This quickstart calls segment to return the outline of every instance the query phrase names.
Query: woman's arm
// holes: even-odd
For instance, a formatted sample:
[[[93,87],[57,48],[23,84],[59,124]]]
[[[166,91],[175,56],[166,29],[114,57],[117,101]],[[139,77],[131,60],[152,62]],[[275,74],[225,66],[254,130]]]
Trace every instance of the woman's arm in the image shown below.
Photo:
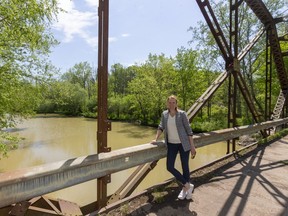
[[[183,111],[182,115],[181,116],[183,125],[185,129],[188,136],[193,136],[193,132],[190,126],[190,125],[186,112]]]
[[[151,141],[152,144],[156,143],[159,138],[161,135],[164,129],[164,115],[162,112],[161,120],[157,130],[155,139]]]
[[[155,140],[152,140],[151,142],[152,144],[156,143],[163,131],[159,129],[158,129],[156,133],[156,135]]]

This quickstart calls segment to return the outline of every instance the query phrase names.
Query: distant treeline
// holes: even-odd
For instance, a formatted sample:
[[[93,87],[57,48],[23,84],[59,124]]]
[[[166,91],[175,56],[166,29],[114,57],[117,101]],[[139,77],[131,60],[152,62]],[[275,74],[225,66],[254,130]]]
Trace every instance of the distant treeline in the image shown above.
[[[182,48],[177,50],[177,54],[175,58],[167,57],[163,54],[159,55],[154,55],[150,54],[145,62],[139,65],[134,65],[126,67],[120,64],[114,64],[109,72],[108,81],[108,118],[112,120],[135,121],[145,125],[149,125],[156,126],[159,122],[162,111],[166,108],[166,97],[172,94],[177,95],[180,109],[187,111],[192,105],[205,91],[219,75],[221,72],[208,70],[201,67],[201,62],[198,51]],[[80,115],[88,117],[97,117],[97,77],[96,70],[91,67],[87,61],[76,65],[65,73],[58,79],[52,80],[46,84],[41,93],[42,101],[36,112],[43,113],[63,113],[69,115],[76,116]],[[193,131],[209,131],[223,128],[227,128],[228,120],[228,80],[219,88],[215,94],[205,105],[197,116],[193,120],[192,125]],[[253,84],[250,89],[253,93],[254,99],[260,106],[260,111],[265,109],[260,105],[264,103],[265,88],[263,90],[263,78],[265,75],[264,67],[262,73],[259,69],[257,78],[253,78]],[[237,123],[240,125],[249,124],[253,122],[250,112],[239,91],[237,101]],[[275,91],[273,98],[277,98],[279,92]]]

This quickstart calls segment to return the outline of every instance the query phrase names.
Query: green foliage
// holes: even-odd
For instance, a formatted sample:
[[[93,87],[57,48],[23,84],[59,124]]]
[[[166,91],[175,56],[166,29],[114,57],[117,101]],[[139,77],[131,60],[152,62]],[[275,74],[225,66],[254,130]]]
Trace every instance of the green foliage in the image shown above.
[[[276,133],[269,136],[258,141],[258,144],[261,145],[266,144],[267,142],[274,141],[272,140],[283,138],[281,137],[287,136],[288,132],[288,129],[286,128]]]
[[[117,95],[125,95],[129,92],[127,92],[128,84],[135,76],[135,67],[132,66],[127,68],[118,63],[111,66],[110,74],[109,79],[109,91],[112,92]]]
[[[200,119],[197,121],[198,120],[193,121],[196,122],[192,124],[192,129],[194,133],[205,132],[211,131],[218,130],[224,126],[222,121],[218,119],[209,119],[209,121],[207,120]]]
[[[121,215],[128,215],[129,211],[129,203],[125,203],[121,205],[120,210]]]
[[[90,98],[87,103],[87,107],[88,111],[93,112],[97,112],[97,100],[96,99],[98,98],[94,97],[96,98]]]
[[[175,71],[173,66],[174,62],[172,58],[166,58],[164,54],[158,56],[150,54],[147,61],[143,64],[135,68],[135,75],[134,79],[129,82],[128,87],[129,92],[131,99],[132,108],[134,111],[133,116],[137,119],[143,124],[153,124],[157,121],[158,123],[161,113],[165,107],[165,103],[166,99],[169,94],[175,94],[174,87],[175,83],[174,78],[174,73]]]
[[[210,115],[203,113],[205,112],[199,113],[203,115],[198,116],[193,120],[192,124],[192,128],[194,132],[204,132],[217,130],[227,128],[227,118],[222,117],[227,115],[227,110],[224,108],[222,106],[222,108],[215,106],[217,107],[213,107],[212,112]]]
[[[129,95],[125,96],[116,95],[112,97],[109,97],[108,100],[108,115],[109,119],[122,120],[138,120],[136,119],[137,118],[133,119],[133,112],[132,107],[133,107],[131,98]]]
[[[63,81],[66,81],[72,84],[78,84],[81,88],[86,90],[89,99],[95,95],[95,87],[96,77],[95,72],[88,62],[82,62],[80,63],[75,65],[65,73],[61,77]]]
[[[50,46],[57,43],[49,32],[49,26],[54,19],[57,13],[60,10],[57,5],[57,1],[55,0],[48,1],[44,0],[34,1],[36,0],[28,0],[24,1],[20,0],[2,0],[0,5],[1,23],[1,41],[5,41],[5,43],[1,43],[0,51],[1,58],[4,62],[8,63],[8,62],[17,64],[31,62],[28,60],[35,60],[39,54],[48,53]]]
[[[15,147],[15,142],[14,138],[6,134],[1,131],[4,128],[14,127],[17,120],[33,115],[35,110],[37,109],[41,100],[41,88],[39,84],[43,83],[50,75],[47,70],[49,63],[47,63],[45,57],[49,52],[50,47],[58,43],[49,32],[49,27],[59,10],[56,0],[46,1],[48,0],[24,0],[2,0],[0,6],[0,21],[1,27],[0,42],[0,57],[1,61],[0,68],[0,132],[0,154],[6,155],[8,150]]]
[[[153,202],[157,203],[159,204],[164,202],[165,200],[165,196],[166,196],[168,192],[164,189],[166,188],[155,188],[152,193],[153,198]]]
[[[151,110],[153,101],[152,99],[154,95],[153,96],[154,92],[153,89],[156,89],[156,84],[154,79],[153,81],[153,77],[147,77],[149,76],[141,77],[139,76],[129,83],[129,90],[131,95],[132,107],[134,111],[134,116],[138,119],[144,124],[148,124],[148,122],[151,112],[148,112]]]
[[[198,91],[202,89],[203,84],[202,79],[198,79],[200,74],[200,72],[198,69],[198,64],[197,62],[198,56],[197,52],[191,49],[186,49],[183,47],[177,50],[177,52],[175,64],[175,83],[176,81],[175,89],[177,89],[177,93],[178,97],[179,100],[182,105],[182,109],[186,110],[189,108],[188,105],[191,105],[193,100],[196,100],[197,95],[201,95],[202,94]]]
[[[61,76],[60,80],[50,80],[43,88],[42,95],[43,99],[41,104],[38,109],[38,112],[42,113],[53,112],[61,113],[69,115],[83,115],[87,117],[96,117],[97,101],[97,88],[95,70],[91,67],[89,63],[85,62],[80,63],[75,65],[65,73]]]
[[[53,99],[56,109],[55,111],[70,115],[76,115],[76,116],[82,113],[83,112],[87,111],[87,92],[78,84],[73,84],[69,82],[56,82],[54,83],[53,84],[53,90],[51,93],[50,97],[53,98]]]
[[[25,81],[21,81],[15,77],[8,81],[9,75],[3,74],[0,84],[0,129],[3,128],[14,127],[16,119],[21,118],[25,118],[33,114],[40,102],[38,97],[39,93],[37,88],[31,84]]]
[[[20,140],[19,138],[10,134],[6,132],[0,131],[0,161],[2,157],[7,157],[8,153],[8,151],[13,149],[17,148],[18,144],[18,143]]]
[[[48,99],[44,101],[39,105],[39,106],[37,110],[37,113],[43,113],[45,114],[50,113],[54,113],[56,111],[56,107],[57,107],[55,103],[52,100]]]

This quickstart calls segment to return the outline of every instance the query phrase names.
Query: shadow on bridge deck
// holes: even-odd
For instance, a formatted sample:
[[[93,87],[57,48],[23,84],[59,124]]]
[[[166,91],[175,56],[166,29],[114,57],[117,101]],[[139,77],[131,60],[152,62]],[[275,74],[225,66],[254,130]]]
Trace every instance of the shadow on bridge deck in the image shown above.
[[[129,215],[168,216],[197,215],[202,216],[225,215],[259,215],[263,216],[280,215],[288,215],[288,136],[268,144],[257,147],[242,157],[233,157],[233,161],[228,158],[225,165],[220,165],[211,171],[212,168],[207,167],[208,170],[198,170],[192,174],[192,181],[195,185],[192,201],[185,200],[183,201],[176,199],[180,189],[175,183],[163,184],[162,189],[154,190],[154,193],[147,193],[118,206],[121,206],[113,210],[108,208],[103,212],[97,212],[101,215]],[[214,164],[213,167],[218,166]]]

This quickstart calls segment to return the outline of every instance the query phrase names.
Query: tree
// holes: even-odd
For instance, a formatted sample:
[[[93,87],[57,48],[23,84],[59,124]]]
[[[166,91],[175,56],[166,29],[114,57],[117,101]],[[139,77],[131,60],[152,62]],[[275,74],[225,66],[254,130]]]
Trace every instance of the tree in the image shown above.
[[[93,69],[88,62],[83,62],[76,64],[65,73],[62,76],[62,80],[70,82],[72,84],[78,84],[84,89],[87,91],[88,97],[89,99],[96,93],[92,91],[95,90],[93,87],[95,85],[96,79],[94,72],[93,74]]]
[[[197,60],[198,56],[197,52],[192,50],[193,49],[185,49],[184,47],[180,47],[182,48],[177,49],[176,62],[175,60],[176,76],[176,81],[177,85],[176,86],[178,89],[178,99],[180,99],[181,97],[182,103],[182,109],[187,110],[188,106],[187,108],[188,103],[192,104],[192,99],[196,100],[195,99],[197,95],[196,91],[199,91],[202,83],[197,77],[199,78],[199,75],[197,65]]]
[[[128,83],[135,77],[135,72],[132,66],[127,68],[126,68],[122,65],[118,63],[111,66],[110,76],[109,77],[109,81],[110,91],[118,95],[122,95],[122,96],[127,94]]]
[[[122,65],[119,63],[111,66],[111,70],[108,79],[108,114],[110,119],[114,119],[129,120],[133,119],[133,115],[130,108],[131,103],[129,95],[128,86],[129,82],[134,79],[137,68],[137,66],[130,66],[126,68]]]
[[[69,115],[77,116],[86,111],[87,99],[87,92],[77,83],[78,84],[73,84],[67,81],[56,81],[52,83],[51,84],[51,89],[46,101],[51,103],[54,109],[53,111],[56,112],[63,113]]]
[[[149,54],[148,59],[144,64],[138,66],[135,74],[135,78],[129,82],[129,92],[131,96],[133,104],[134,112],[144,125],[151,121],[153,123],[158,122],[164,107],[165,107],[166,98],[167,98],[169,94],[175,94],[176,89],[175,86],[174,77],[173,73],[175,72],[173,65],[174,61],[172,58],[168,58],[163,54],[159,55],[155,55]]]
[[[60,9],[58,8],[56,0],[47,1],[45,0],[24,0],[2,0],[0,6],[0,22],[1,26],[0,31],[0,82],[0,130],[6,127],[11,127],[15,126],[15,120],[29,115],[34,112],[37,99],[37,91],[36,83],[41,81],[46,72],[42,66],[45,65],[45,57],[49,52],[50,47],[58,43],[49,32],[49,27],[51,23],[55,18]],[[0,141],[0,149],[8,149],[2,146],[7,146],[4,141]]]

